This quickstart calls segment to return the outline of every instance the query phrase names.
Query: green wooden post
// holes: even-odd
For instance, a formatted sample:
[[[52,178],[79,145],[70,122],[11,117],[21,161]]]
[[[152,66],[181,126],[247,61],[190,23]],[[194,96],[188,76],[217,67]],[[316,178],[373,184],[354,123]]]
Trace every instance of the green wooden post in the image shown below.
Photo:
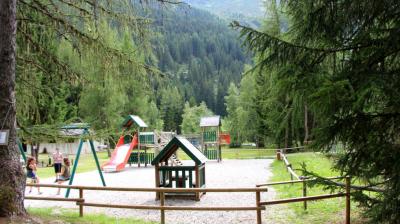
[[[98,170],[103,186],[106,186],[106,184],[101,170],[97,155],[94,147],[93,140],[90,139],[89,141],[91,148],[91,150],[93,154],[96,164],[96,166]]]
[[[23,158],[25,163],[26,163],[26,159],[27,161],[26,156],[26,155],[23,149],[22,143],[18,140],[17,139],[17,144]]]
[[[71,175],[68,185],[72,185],[74,178],[77,166],[79,160],[82,147],[84,139],[82,138],[81,137],[78,149],[76,156]],[[71,188],[67,188],[66,194],[65,197],[67,198],[69,197],[70,189]]]

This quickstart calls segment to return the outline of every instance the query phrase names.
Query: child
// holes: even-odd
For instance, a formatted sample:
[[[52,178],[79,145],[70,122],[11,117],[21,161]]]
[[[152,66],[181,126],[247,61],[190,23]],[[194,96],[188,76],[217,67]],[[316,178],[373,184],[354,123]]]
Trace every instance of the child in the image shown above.
[[[29,159],[28,157],[27,167],[26,165],[27,173],[27,177],[31,179],[32,181],[32,183],[36,183],[39,184],[39,178],[36,173],[37,171],[36,161],[35,158],[30,157]],[[42,194],[42,192],[40,192],[40,187],[37,187],[38,191],[38,194]],[[29,192],[30,194],[32,191],[32,187],[31,185]]]
[[[56,182],[55,180],[56,183],[59,178],[61,173],[61,169],[63,160],[63,155],[60,151],[59,148],[56,148],[56,150],[53,154],[52,156],[53,158],[54,164],[54,168],[56,176],[56,180]]]
[[[68,158],[64,158],[63,160],[64,164],[61,169],[61,174],[58,180],[57,179],[58,184],[62,184],[64,182],[69,180],[70,178],[70,162]],[[58,194],[59,196],[61,188],[58,188],[57,196]]]

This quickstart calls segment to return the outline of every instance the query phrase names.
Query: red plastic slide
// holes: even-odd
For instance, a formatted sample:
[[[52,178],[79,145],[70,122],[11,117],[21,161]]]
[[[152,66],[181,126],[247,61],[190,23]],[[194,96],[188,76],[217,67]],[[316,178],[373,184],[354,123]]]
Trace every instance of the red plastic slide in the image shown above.
[[[121,136],[116,146],[116,147],[111,156],[111,159],[106,163],[102,165],[102,170],[105,172],[117,172],[122,171],[125,167],[125,166],[128,161],[131,154],[133,148],[137,147],[138,143],[138,139],[137,134],[135,134],[130,144],[124,144],[124,136]]]

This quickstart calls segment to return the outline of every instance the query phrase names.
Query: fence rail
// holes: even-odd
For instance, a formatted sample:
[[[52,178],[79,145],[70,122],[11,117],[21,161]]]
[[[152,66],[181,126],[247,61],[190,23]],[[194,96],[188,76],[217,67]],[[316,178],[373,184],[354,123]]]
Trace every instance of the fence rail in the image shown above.
[[[83,217],[83,207],[97,207],[116,208],[135,209],[156,210],[160,210],[160,223],[165,224],[165,210],[171,210],[180,211],[184,210],[203,211],[256,211],[257,224],[261,224],[261,211],[266,209],[261,204],[261,192],[268,192],[267,188],[260,187],[250,188],[138,188],[116,187],[79,186],[73,185],[72,186],[52,184],[27,184],[27,186],[57,188],[67,188],[79,190],[79,198],[65,198],[49,197],[27,196],[24,199],[31,200],[43,200],[54,201],[75,202],[79,207],[79,215]],[[214,192],[226,192],[224,193],[234,192],[238,193],[240,192],[255,193],[256,195],[255,206],[214,206],[210,207],[202,206],[198,207],[190,206],[165,206],[165,193],[173,193],[171,192],[178,193]],[[119,191],[142,192],[154,192],[160,194],[160,205],[128,205],[116,204],[94,203],[87,203],[84,197],[84,190],[99,191]]]
[[[280,156],[284,162],[288,172],[289,172],[291,176],[291,180],[293,180],[294,178],[292,177],[295,177],[295,179],[300,180],[301,180],[300,176],[297,175],[294,171],[292,167],[292,165],[288,160],[286,156],[282,151],[281,149],[278,153],[280,153]]]
[[[345,223],[350,224],[350,213],[351,181],[351,177],[345,177],[344,192],[341,192],[330,194],[311,196],[307,196],[306,182],[316,180],[314,179],[304,179],[288,181],[276,182],[261,184],[256,185],[257,187],[261,187],[277,185],[293,184],[298,183],[303,183],[303,197],[289,198],[274,200],[270,201],[260,202],[259,205],[262,206],[281,204],[300,202],[304,202],[304,209],[307,210],[307,201],[311,201],[327,199],[339,197],[346,197],[345,211]],[[334,179],[343,179],[343,177],[330,177],[329,179],[333,180]]]

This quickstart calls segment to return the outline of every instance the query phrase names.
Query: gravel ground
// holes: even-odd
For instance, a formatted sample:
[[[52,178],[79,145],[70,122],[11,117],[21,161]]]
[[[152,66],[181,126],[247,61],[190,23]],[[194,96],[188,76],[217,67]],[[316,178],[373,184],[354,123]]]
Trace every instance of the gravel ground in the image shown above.
[[[273,160],[225,160],[220,163],[209,161],[206,165],[206,185],[211,188],[216,187],[253,187],[258,183],[264,183],[270,178],[272,174],[269,167]],[[244,211],[224,212],[216,211],[212,212],[200,211],[166,211],[166,223],[176,223],[183,224],[190,223],[194,224],[207,223],[256,223],[256,211]],[[255,206],[255,193],[209,193],[201,197],[201,201],[166,199],[166,205],[187,206]],[[84,191],[85,202],[118,204],[159,205],[159,201],[155,201],[155,193],[141,192],[116,192]],[[108,186],[115,187],[154,187],[154,167],[148,167],[146,168],[128,167],[122,172],[116,173],[104,173],[104,177]],[[112,209],[106,208],[84,207],[84,212],[88,212],[92,213],[99,212],[112,216],[121,217],[134,217],[154,221],[159,221],[160,211],[144,210]],[[284,217],[287,210],[285,206],[270,206],[267,210],[262,212],[263,216],[263,223],[283,223],[280,217]],[[101,182],[97,171],[94,171],[75,175],[74,185],[100,186]],[[78,208],[75,204],[71,202],[30,201],[28,199],[25,206],[40,207]],[[261,197],[262,201],[270,200],[276,196],[274,189],[270,188],[268,193],[262,193]],[[57,189],[41,189],[44,193],[43,196],[55,196]],[[55,178],[42,180],[41,183],[52,183]],[[71,197],[78,197],[78,191],[71,191]],[[29,195],[36,195],[36,189]]]

